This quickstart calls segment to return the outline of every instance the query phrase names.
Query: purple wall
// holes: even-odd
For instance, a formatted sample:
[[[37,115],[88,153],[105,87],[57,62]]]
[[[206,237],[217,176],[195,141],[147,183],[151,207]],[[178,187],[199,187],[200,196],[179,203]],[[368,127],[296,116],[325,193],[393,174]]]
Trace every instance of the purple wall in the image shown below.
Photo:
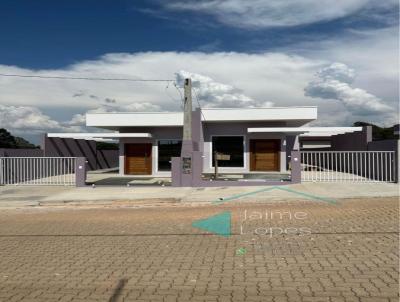
[[[372,141],[372,126],[367,126],[362,128],[364,130],[351,133],[348,133],[339,135],[335,135],[331,137],[331,146],[330,151],[364,151],[368,150],[368,143]]]
[[[398,151],[398,140],[394,139],[390,140],[387,140],[373,141],[369,143],[368,144],[368,150],[371,151]]]
[[[325,138],[326,140],[331,142],[331,148],[321,148],[307,149],[303,151],[397,151],[398,140],[394,139],[388,140],[372,141],[372,126],[365,126],[361,132],[348,133],[339,135],[335,135],[330,138]],[[318,138],[304,137],[299,139],[302,141],[309,141],[316,140],[320,141],[324,139],[323,137]]]
[[[0,148],[0,157],[42,157],[44,153],[43,150],[39,149],[22,149],[4,148]]]
[[[230,186],[254,186],[277,185],[285,185],[301,182],[301,170],[300,155],[299,151],[291,151],[291,159],[293,159],[291,167],[291,180],[287,181],[240,181],[230,180],[226,181],[222,180],[218,180],[210,181],[202,179],[203,167],[203,152],[199,150],[204,140],[202,129],[201,116],[198,108],[192,115],[192,141],[184,141],[182,147],[181,157],[175,157],[171,159],[172,165],[171,173],[172,175],[172,186],[177,187],[207,187]],[[184,160],[185,157],[190,159],[190,163],[189,168]],[[294,144],[288,147],[288,149],[292,149]]]
[[[112,168],[118,167],[119,161],[118,150],[96,150],[96,141],[91,140],[64,138],[50,138],[46,136],[43,142],[44,156],[55,157],[85,157],[87,161],[87,167],[89,171],[94,170]]]

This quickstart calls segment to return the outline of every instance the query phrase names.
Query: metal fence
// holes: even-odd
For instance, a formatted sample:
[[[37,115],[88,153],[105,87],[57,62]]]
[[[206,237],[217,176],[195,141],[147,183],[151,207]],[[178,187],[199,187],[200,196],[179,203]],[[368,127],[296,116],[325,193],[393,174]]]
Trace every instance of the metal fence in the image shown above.
[[[76,177],[75,172],[76,158],[72,157],[0,157],[0,185],[12,185],[10,184],[19,185],[75,185],[75,181]]]
[[[329,182],[392,182],[396,181],[396,168],[395,151],[301,151],[302,181]]]

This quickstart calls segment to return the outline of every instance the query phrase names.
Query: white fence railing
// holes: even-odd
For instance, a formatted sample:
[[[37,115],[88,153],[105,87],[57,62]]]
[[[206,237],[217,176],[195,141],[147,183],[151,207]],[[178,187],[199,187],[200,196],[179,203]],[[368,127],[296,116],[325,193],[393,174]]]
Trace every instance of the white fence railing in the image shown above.
[[[327,182],[394,182],[396,178],[396,164],[394,151],[301,151],[301,160],[302,170],[301,175],[302,181]]]
[[[0,157],[0,185],[12,185],[10,184],[19,185],[75,185],[75,170],[76,158],[72,157]]]

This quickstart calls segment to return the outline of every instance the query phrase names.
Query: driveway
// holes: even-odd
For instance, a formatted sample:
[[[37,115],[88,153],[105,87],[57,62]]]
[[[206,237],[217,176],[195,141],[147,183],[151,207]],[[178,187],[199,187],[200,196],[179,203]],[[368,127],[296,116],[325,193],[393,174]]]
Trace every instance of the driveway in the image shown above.
[[[64,205],[14,209],[1,209],[0,214],[0,301],[384,301],[398,301],[399,261],[398,197],[322,200],[299,197],[295,200],[272,202],[266,200],[226,199],[216,203],[160,203],[150,206],[146,203],[124,203],[105,205]]]

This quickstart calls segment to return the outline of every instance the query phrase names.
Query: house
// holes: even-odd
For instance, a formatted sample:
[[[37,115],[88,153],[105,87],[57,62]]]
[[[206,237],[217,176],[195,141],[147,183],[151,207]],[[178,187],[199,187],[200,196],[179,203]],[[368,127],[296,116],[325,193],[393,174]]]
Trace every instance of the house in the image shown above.
[[[218,172],[227,174],[266,173],[287,173],[289,169],[289,158],[292,150],[299,150],[298,139],[299,134],[343,133],[362,130],[357,127],[305,127],[306,124],[317,119],[317,107],[309,106],[305,107],[234,108],[202,108],[192,112],[192,131],[193,149],[201,153],[201,172],[205,174],[214,172],[215,156],[216,152],[223,155],[223,160],[218,160]],[[112,133],[89,134],[93,137],[119,139],[119,175],[128,175],[162,177],[171,177],[171,158],[181,156],[183,129],[183,112],[138,112],[124,113],[93,113],[85,115],[87,126],[116,131]]]
[[[288,145],[287,140],[293,141],[293,134],[281,132],[269,132],[265,133],[253,132],[252,129],[262,128],[293,127],[300,127],[311,121],[315,120],[317,116],[317,107],[295,107],[293,108],[259,108],[239,109],[213,108],[201,109],[201,123],[192,127],[192,133],[198,133],[196,141],[198,148],[203,154],[203,173],[210,173],[214,172],[214,152],[222,153],[229,156],[229,159],[218,163],[220,173],[277,172],[287,172],[286,155],[293,147],[293,143]],[[179,112],[140,112],[136,113],[109,113],[87,114],[87,126],[96,127],[119,132],[120,160],[119,171],[120,175],[149,175],[157,177],[166,177],[171,176],[171,158],[180,156],[181,152],[183,131],[183,113]]]
[[[140,178],[170,178],[173,186],[200,186],[259,185],[263,182],[270,185],[296,183],[301,181],[301,167],[300,148],[328,148],[327,142],[329,138],[344,137],[347,145],[347,132],[352,145],[362,143],[369,134],[360,127],[311,127],[307,124],[317,119],[317,106],[251,108],[197,108],[193,111],[190,104],[183,112],[136,112],[92,113],[86,114],[86,126],[109,131],[89,133],[49,133],[45,138],[45,155],[48,149],[72,156],[83,156],[77,154],[92,154],[92,146],[79,142],[98,140],[113,140],[119,143],[118,175]],[[318,160],[312,166],[324,164]],[[334,139],[328,141],[340,145]],[[83,152],[84,145],[88,152]],[[339,141],[343,146],[343,138]],[[68,152],[60,152],[66,148]]]

